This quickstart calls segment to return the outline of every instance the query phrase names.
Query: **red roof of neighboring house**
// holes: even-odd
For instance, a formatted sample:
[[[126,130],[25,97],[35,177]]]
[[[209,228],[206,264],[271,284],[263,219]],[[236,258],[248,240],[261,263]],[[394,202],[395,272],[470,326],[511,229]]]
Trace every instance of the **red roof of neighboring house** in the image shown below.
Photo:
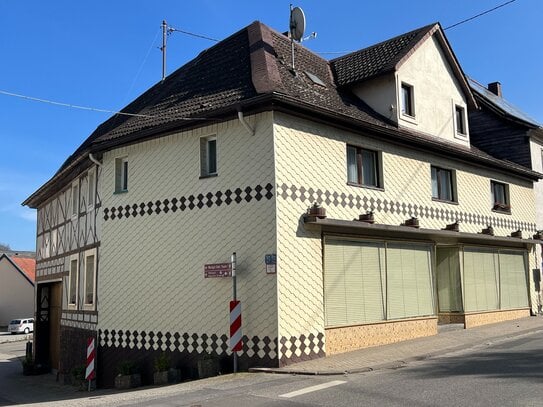
[[[35,282],[36,259],[30,258],[25,258],[13,256],[9,259],[18,266],[20,270],[24,272],[24,274],[32,281],[30,282]]]

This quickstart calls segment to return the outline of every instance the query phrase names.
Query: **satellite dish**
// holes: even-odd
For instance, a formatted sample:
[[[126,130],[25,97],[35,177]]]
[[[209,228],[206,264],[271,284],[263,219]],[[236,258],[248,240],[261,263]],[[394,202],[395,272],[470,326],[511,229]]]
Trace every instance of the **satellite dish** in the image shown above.
[[[303,37],[304,32],[306,23],[305,22],[305,16],[303,10],[299,7],[295,7],[291,9],[290,18],[290,34],[292,39],[300,42]]]

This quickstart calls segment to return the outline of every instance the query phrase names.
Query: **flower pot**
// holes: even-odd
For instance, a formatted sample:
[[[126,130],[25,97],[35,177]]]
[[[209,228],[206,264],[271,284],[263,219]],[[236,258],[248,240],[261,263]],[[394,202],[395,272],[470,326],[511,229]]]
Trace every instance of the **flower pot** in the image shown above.
[[[198,374],[199,378],[204,378],[216,376],[219,374],[219,363],[217,359],[211,358],[206,358],[198,360]]]
[[[158,372],[155,372],[153,376],[153,383],[156,385],[163,385],[168,384],[168,371],[162,371]]]
[[[181,371],[180,369],[170,368],[167,373],[168,373],[168,382],[171,383],[180,383],[181,381]]]
[[[115,378],[115,388],[120,389],[127,389],[141,386],[141,375],[139,374],[134,374],[130,375],[120,375],[116,377]]]

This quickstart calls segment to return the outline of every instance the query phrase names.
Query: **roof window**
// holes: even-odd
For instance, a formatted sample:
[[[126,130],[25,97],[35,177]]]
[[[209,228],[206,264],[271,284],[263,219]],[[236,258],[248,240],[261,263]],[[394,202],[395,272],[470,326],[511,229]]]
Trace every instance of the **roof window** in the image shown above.
[[[305,71],[304,72],[309,79],[315,84],[324,87],[326,87],[325,83],[317,76],[311,72]]]

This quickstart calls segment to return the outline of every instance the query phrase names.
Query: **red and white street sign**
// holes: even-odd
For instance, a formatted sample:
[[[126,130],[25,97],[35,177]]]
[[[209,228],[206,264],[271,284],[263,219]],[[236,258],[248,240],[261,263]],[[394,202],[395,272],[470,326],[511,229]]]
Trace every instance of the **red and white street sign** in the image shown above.
[[[233,352],[242,351],[242,341],[241,318],[241,304],[239,300],[230,301],[230,348]]]
[[[219,263],[215,264],[204,264],[204,278],[230,277],[232,276],[232,263]]]
[[[87,343],[87,359],[85,376],[85,380],[93,380],[95,377],[95,359],[96,355],[95,346],[95,338],[88,338]]]

